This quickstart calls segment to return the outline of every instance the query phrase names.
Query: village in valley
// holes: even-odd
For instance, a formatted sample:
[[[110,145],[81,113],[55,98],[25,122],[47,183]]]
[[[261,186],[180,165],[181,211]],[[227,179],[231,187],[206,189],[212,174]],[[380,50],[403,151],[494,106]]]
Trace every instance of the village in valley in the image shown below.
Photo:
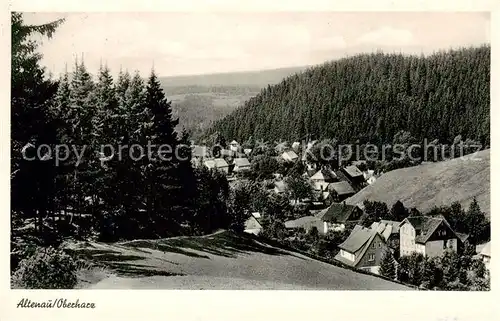
[[[18,289],[91,289],[372,290],[490,291],[491,244],[490,175],[490,66],[489,13],[338,13],[186,14],[157,12],[144,15],[81,13],[62,14],[11,12],[11,70],[10,259],[11,287]],[[372,44],[401,32],[414,36],[421,46]],[[455,27],[441,34],[434,31],[447,18]],[[179,30],[192,30],[193,21],[198,21],[204,30],[179,34]],[[89,33],[101,45],[100,49],[88,49]],[[453,34],[453,47],[441,44]],[[133,59],[123,54],[144,50]],[[423,27],[436,38],[421,36]],[[151,33],[152,42],[144,38],[145,30]],[[118,46],[110,51],[108,39]],[[46,43],[31,42],[38,36]],[[275,28],[278,20],[283,22],[283,28]],[[289,37],[290,43],[275,41]]]
[[[253,161],[262,162],[263,153],[276,164],[277,171],[261,182],[268,193],[285,197],[299,214],[288,218],[284,221],[282,238],[293,242],[299,234],[323,237],[331,233],[337,233],[343,236],[337,247],[333,260],[347,266],[377,275],[381,274],[381,265],[385,269],[382,274],[395,275],[391,278],[395,279],[399,263],[393,258],[408,257],[415,254],[430,258],[442,257],[446,252],[462,253],[474,250],[473,257],[482,262],[489,274],[490,242],[474,246],[468,241],[469,235],[454,230],[443,215],[423,215],[416,209],[406,209],[399,201],[394,208],[401,210],[399,220],[379,219],[366,226],[367,215],[364,202],[353,204],[345,201],[365,187],[374,183],[383,172],[367,168],[367,162],[362,160],[344,162],[335,170],[312,157],[307,156],[315,146],[321,145],[319,141],[297,142],[279,142],[274,145],[268,143],[254,146],[242,146],[234,139],[226,146],[218,145],[214,146],[196,145],[192,142],[192,166],[207,168],[224,174],[232,187],[256,176],[249,173],[259,170]],[[258,236],[263,234],[264,213],[248,211],[244,232]],[[290,187],[288,183],[290,177],[283,173],[283,168],[298,168],[302,170],[296,178],[302,181],[303,185],[299,187]],[[298,194],[304,197],[295,197]],[[293,175],[298,173],[291,171]]]

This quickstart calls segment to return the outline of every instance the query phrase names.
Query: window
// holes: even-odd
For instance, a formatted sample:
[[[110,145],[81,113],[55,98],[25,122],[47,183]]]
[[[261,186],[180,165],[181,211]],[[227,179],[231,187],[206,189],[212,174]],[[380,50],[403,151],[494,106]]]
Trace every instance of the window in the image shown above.
[[[381,243],[378,243],[378,247],[381,248]]]
[[[375,250],[376,246],[376,242],[373,242],[372,246]]]
[[[373,254],[369,254],[368,261],[374,261],[375,259],[375,255]]]

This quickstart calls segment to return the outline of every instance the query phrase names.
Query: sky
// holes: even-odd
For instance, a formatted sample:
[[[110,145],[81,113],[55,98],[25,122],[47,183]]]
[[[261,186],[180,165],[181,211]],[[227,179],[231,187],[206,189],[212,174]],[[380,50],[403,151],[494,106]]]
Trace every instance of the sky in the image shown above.
[[[280,68],[285,67],[312,65],[358,53],[378,50],[418,54],[465,46],[477,45],[490,42],[490,13],[472,12],[405,12],[285,12],[185,13],[162,12],[156,13],[25,13],[25,22],[32,24],[44,23],[64,16],[67,20],[50,40],[43,39],[39,50],[43,55],[42,63],[56,76],[66,69],[71,70],[76,58],[83,58],[88,69],[94,74],[102,61],[115,73],[122,69],[147,75],[153,67],[160,76],[190,75]]]

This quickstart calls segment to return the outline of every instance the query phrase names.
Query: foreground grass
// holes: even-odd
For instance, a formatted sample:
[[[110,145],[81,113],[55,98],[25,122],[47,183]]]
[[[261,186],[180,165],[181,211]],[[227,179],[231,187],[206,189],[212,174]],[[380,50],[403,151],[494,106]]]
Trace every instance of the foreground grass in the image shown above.
[[[79,287],[98,289],[132,289],[283,289],[377,290],[390,290],[409,289],[405,286],[372,276],[359,273],[313,259],[307,256],[266,244],[252,238],[224,231],[203,237],[183,237],[159,240],[138,240],[109,244],[90,242],[67,244],[66,248],[103,269],[92,282],[92,271],[86,278],[87,282]]]

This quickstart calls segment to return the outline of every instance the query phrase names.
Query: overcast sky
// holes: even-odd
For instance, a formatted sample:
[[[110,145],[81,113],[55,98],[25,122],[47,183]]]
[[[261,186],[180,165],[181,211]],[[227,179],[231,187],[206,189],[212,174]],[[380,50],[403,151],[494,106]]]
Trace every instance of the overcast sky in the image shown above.
[[[41,49],[44,56],[43,62],[51,72],[57,75],[64,70],[66,62],[71,70],[76,56],[81,57],[82,53],[88,69],[94,73],[102,60],[116,73],[121,67],[130,71],[138,70],[143,75],[147,75],[153,66],[159,75],[167,76],[268,69],[315,64],[352,54],[380,49],[391,52],[426,53],[452,47],[475,45],[490,42],[490,15],[486,13],[317,13],[304,12],[300,13],[148,13],[73,13],[69,14],[35,13],[25,14],[26,23],[42,23],[66,16],[66,22],[58,30],[53,39],[43,41]]]

